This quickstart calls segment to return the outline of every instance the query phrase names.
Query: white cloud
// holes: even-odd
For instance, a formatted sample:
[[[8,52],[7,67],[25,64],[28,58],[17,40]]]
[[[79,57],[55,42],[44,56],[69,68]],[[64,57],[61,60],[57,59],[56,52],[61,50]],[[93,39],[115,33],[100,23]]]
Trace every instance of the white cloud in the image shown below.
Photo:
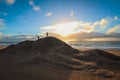
[[[87,32],[92,32],[94,30],[93,23],[91,22],[87,22],[79,21],[78,25],[76,26],[79,26],[75,29],[78,31]]]
[[[105,18],[101,19],[103,20],[97,21],[92,25],[95,27],[100,27],[104,29],[109,23],[109,19]]]
[[[2,37],[2,32],[0,32],[0,40]]]
[[[117,30],[120,29],[120,25],[116,25],[116,26],[110,29],[105,33],[108,34],[116,33]]]
[[[35,11],[39,11],[40,9],[41,8],[37,6],[33,6],[33,8]]]
[[[14,38],[19,39],[24,39],[22,40],[27,39],[31,39],[35,36],[31,35],[16,35],[18,36],[14,36]]]
[[[44,15],[49,17],[50,16],[52,16],[52,12],[49,12]]]
[[[71,34],[81,32],[87,32],[88,33],[96,31],[97,27],[101,28],[99,29],[102,30],[109,24],[109,20],[105,18],[101,19],[100,21],[92,22],[77,21],[64,23],[47,26],[43,26],[42,28],[39,28],[43,30],[43,31],[47,31],[57,33],[62,35],[66,35],[64,36]]]
[[[29,4],[33,7],[33,10],[38,11],[40,10],[40,7],[35,5],[34,1],[33,0],[29,0]]]
[[[30,5],[34,5],[34,2],[31,0],[29,2]]]
[[[14,4],[15,2],[15,0],[7,0],[5,1],[9,4]]]
[[[118,20],[118,16],[114,16],[114,20]]]
[[[81,32],[88,32],[88,33],[93,31],[94,26],[93,28],[91,25],[91,24],[83,22],[79,21],[81,22],[75,21],[77,22],[70,22],[59,24],[48,26],[44,26],[41,28],[43,31],[47,31],[57,33],[61,35],[66,36],[74,33]]]
[[[71,11],[70,14],[70,16],[74,16],[74,11]]]
[[[0,19],[0,29],[3,29],[5,25],[5,20],[4,19]]]

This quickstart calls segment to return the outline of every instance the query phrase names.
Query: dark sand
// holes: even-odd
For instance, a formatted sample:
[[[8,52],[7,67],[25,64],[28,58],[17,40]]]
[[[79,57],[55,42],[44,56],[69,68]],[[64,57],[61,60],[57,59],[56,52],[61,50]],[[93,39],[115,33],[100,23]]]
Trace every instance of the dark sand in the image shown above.
[[[120,50],[110,49],[103,49],[103,50],[113,54],[116,55],[120,56]],[[79,50],[81,51],[90,50],[92,49],[86,48],[80,48]],[[0,46],[0,50],[6,48],[8,46]]]
[[[101,49],[103,50],[110,53],[120,56],[120,50],[112,49]],[[81,51],[90,50],[92,49],[88,48],[80,48],[79,50]]]
[[[120,59],[119,55],[120,55],[119,50],[103,50],[105,51],[100,50],[82,49],[79,51],[72,48],[68,45],[56,39],[49,37],[51,38],[46,38],[39,41],[33,42],[28,42],[30,41],[23,42],[15,46],[11,46],[1,51],[0,52],[0,80],[119,80],[120,78]],[[38,44],[42,45],[42,47],[38,45]],[[5,47],[1,47],[2,50]],[[108,52],[103,52],[106,51]]]
[[[6,48],[8,46],[0,46],[0,50]]]

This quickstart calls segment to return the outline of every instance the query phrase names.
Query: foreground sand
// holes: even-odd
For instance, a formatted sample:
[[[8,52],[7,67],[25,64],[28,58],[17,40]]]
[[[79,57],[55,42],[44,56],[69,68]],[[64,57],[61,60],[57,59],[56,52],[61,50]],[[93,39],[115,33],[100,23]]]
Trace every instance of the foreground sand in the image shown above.
[[[8,46],[0,46],[0,50],[6,48]]]
[[[52,65],[48,63],[44,63],[38,64],[35,63],[31,64],[27,63],[29,64],[24,63],[26,64],[12,66],[11,68],[6,67],[2,67],[1,65],[0,70],[0,80],[42,80],[40,79],[45,80],[118,80],[120,75],[119,70],[118,72],[116,71],[112,71],[105,69],[91,70],[87,69],[73,70],[70,69],[65,67],[64,69],[60,66]],[[120,50],[104,50],[106,51],[116,55],[120,56]],[[90,50],[91,49],[87,49],[83,48],[85,49],[78,49],[82,51]],[[3,49],[7,46],[1,46],[0,49]],[[107,73],[108,77],[106,75]],[[109,76],[110,74],[110,78]]]

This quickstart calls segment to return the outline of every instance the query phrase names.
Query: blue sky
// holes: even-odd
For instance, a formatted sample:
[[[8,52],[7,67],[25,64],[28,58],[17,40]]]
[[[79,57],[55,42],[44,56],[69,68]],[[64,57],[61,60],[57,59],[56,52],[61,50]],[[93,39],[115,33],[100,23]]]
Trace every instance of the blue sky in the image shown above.
[[[117,35],[120,31],[120,18],[119,20],[120,12],[120,7],[119,5],[120,1],[118,0],[0,0],[0,36],[3,36],[0,38],[4,38],[4,36],[9,36],[23,35],[32,35],[41,34],[47,31],[49,32],[61,34],[66,34],[65,36],[69,34],[71,34],[75,32],[79,33],[82,32],[86,32],[90,34],[94,32],[99,33],[109,34],[117,33]],[[61,30],[63,29],[60,29],[65,27],[67,29]],[[62,23],[62,28],[61,26]],[[58,27],[60,26],[61,28]],[[71,28],[70,30],[68,29]]]

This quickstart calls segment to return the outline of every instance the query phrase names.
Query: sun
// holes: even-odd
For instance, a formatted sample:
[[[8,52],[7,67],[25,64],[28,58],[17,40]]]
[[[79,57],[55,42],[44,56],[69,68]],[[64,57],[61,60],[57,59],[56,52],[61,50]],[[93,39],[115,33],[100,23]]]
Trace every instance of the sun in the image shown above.
[[[75,31],[75,29],[76,23],[72,22],[74,23],[66,23],[58,24],[54,26],[55,28],[55,32],[63,36],[67,36],[74,33]]]

